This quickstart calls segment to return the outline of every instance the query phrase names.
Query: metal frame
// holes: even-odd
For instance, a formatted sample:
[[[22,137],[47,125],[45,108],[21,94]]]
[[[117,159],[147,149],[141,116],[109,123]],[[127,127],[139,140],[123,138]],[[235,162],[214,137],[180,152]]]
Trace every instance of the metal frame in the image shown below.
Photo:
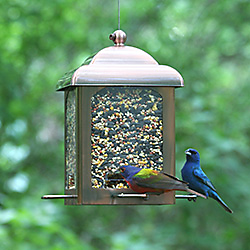
[[[142,204],[140,205],[149,204],[175,204],[175,194],[173,191],[160,195],[150,195],[145,198],[145,195],[139,194],[139,195],[129,189],[104,189],[92,188],[91,181],[91,172],[90,168],[91,164],[91,98],[95,93],[104,87],[79,87],[77,90],[77,105],[76,109],[77,117],[77,156],[78,176],[76,189],[69,190],[65,190],[65,195],[74,195],[74,197],[65,199],[65,205],[98,204],[113,204],[122,205]],[[163,96],[163,167],[163,171],[175,175],[175,124],[174,87],[151,87],[156,91]]]
[[[77,205],[78,192],[79,178],[79,173],[77,173],[76,188],[70,189],[66,189],[67,181],[66,161],[66,146],[67,148],[66,139],[66,128],[67,130],[66,121],[66,113],[67,97],[69,93],[69,91],[71,91],[74,89],[76,92],[76,101],[75,99],[76,107],[76,119],[78,119],[78,106],[77,102],[78,98],[78,92],[77,88],[72,87],[65,90],[64,99],[64,130],[65,128],[64,137],[64,161],[65,161],[64,165],[65,165],[64,173],[65,179],[64,177],[65,195],[62,195],[62,199],[65,199],[64,202],[65,205]],[[78,136],[78,128],[76,128],[76,136]],[[77,172],[78,170],[78,159],[76,164]],[[76,144],[76,146],[76,152],[78,147]],[[79,141],[76,138],[76,143]]]

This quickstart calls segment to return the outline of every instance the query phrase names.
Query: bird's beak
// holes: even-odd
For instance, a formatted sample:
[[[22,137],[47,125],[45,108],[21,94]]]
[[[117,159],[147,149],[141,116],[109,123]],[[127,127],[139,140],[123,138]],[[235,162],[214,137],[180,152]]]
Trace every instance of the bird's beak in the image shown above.
[[[185,152],[186,155],[190,155],[191,157],[191,152],[187,150]]]

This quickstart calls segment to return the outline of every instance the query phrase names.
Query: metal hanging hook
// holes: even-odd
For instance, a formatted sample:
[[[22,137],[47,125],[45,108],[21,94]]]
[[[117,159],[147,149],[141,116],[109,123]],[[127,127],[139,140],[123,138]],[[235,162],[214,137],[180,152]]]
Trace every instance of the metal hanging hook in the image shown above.
[[[118,30],[120,30],[120,0],[118,0]]]

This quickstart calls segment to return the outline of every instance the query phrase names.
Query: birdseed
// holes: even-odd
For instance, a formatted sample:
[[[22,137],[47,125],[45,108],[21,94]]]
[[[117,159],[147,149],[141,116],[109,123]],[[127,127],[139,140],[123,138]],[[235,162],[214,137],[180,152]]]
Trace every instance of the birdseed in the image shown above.
[[[66,159],[66,189],[73,189],[75,188],[76,178],[76,100],[75,102],[76,94],[76,89],[66,92],[67,96],[66,97],[66,121],[65,128],[66,142],[65,140],[66,145],[65,149]]]
[[[152,89],[141,87],[106,87],[92,96],[91,101],[91,165],[92,187],[97,188],[124,188],[128,187],[126,183],[117,172],[118,168],[123,165],[132,165],[138,167],[150,168],[161,172],[163,168],[163,153],[162,149],[163,143],[162,98],[160,94]]]

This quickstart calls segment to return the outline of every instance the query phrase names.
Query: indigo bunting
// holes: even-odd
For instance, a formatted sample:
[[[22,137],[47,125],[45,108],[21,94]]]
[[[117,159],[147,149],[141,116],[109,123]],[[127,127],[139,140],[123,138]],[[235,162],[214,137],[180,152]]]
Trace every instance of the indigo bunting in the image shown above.
[[[200,156],[197,150],[193,149],[190,148],[185,151],[186,157],[186,161],[181,171],[182,177],[182,179],[188,183],[189,188],[190,188],[198,192],[203,194],[207,197],[210,197],[216,200],[227,212],[232,213],[234,212],[225,204],[225,203],[220,197],[217,192],[215,188],[204,172],[202,170],[200,166]]]
[[[159,172],[151,169],[141,168],[136,167],[127,165],[120,167],[121,174],[124,178],[132,190],[138,193],[145,193],[162,194],[162,193],[175,190],[186,191],[202,197],[207,198],[205,196],[188,188],[188,186],[186,182],[180,180],[176,177],[169,174]]]

